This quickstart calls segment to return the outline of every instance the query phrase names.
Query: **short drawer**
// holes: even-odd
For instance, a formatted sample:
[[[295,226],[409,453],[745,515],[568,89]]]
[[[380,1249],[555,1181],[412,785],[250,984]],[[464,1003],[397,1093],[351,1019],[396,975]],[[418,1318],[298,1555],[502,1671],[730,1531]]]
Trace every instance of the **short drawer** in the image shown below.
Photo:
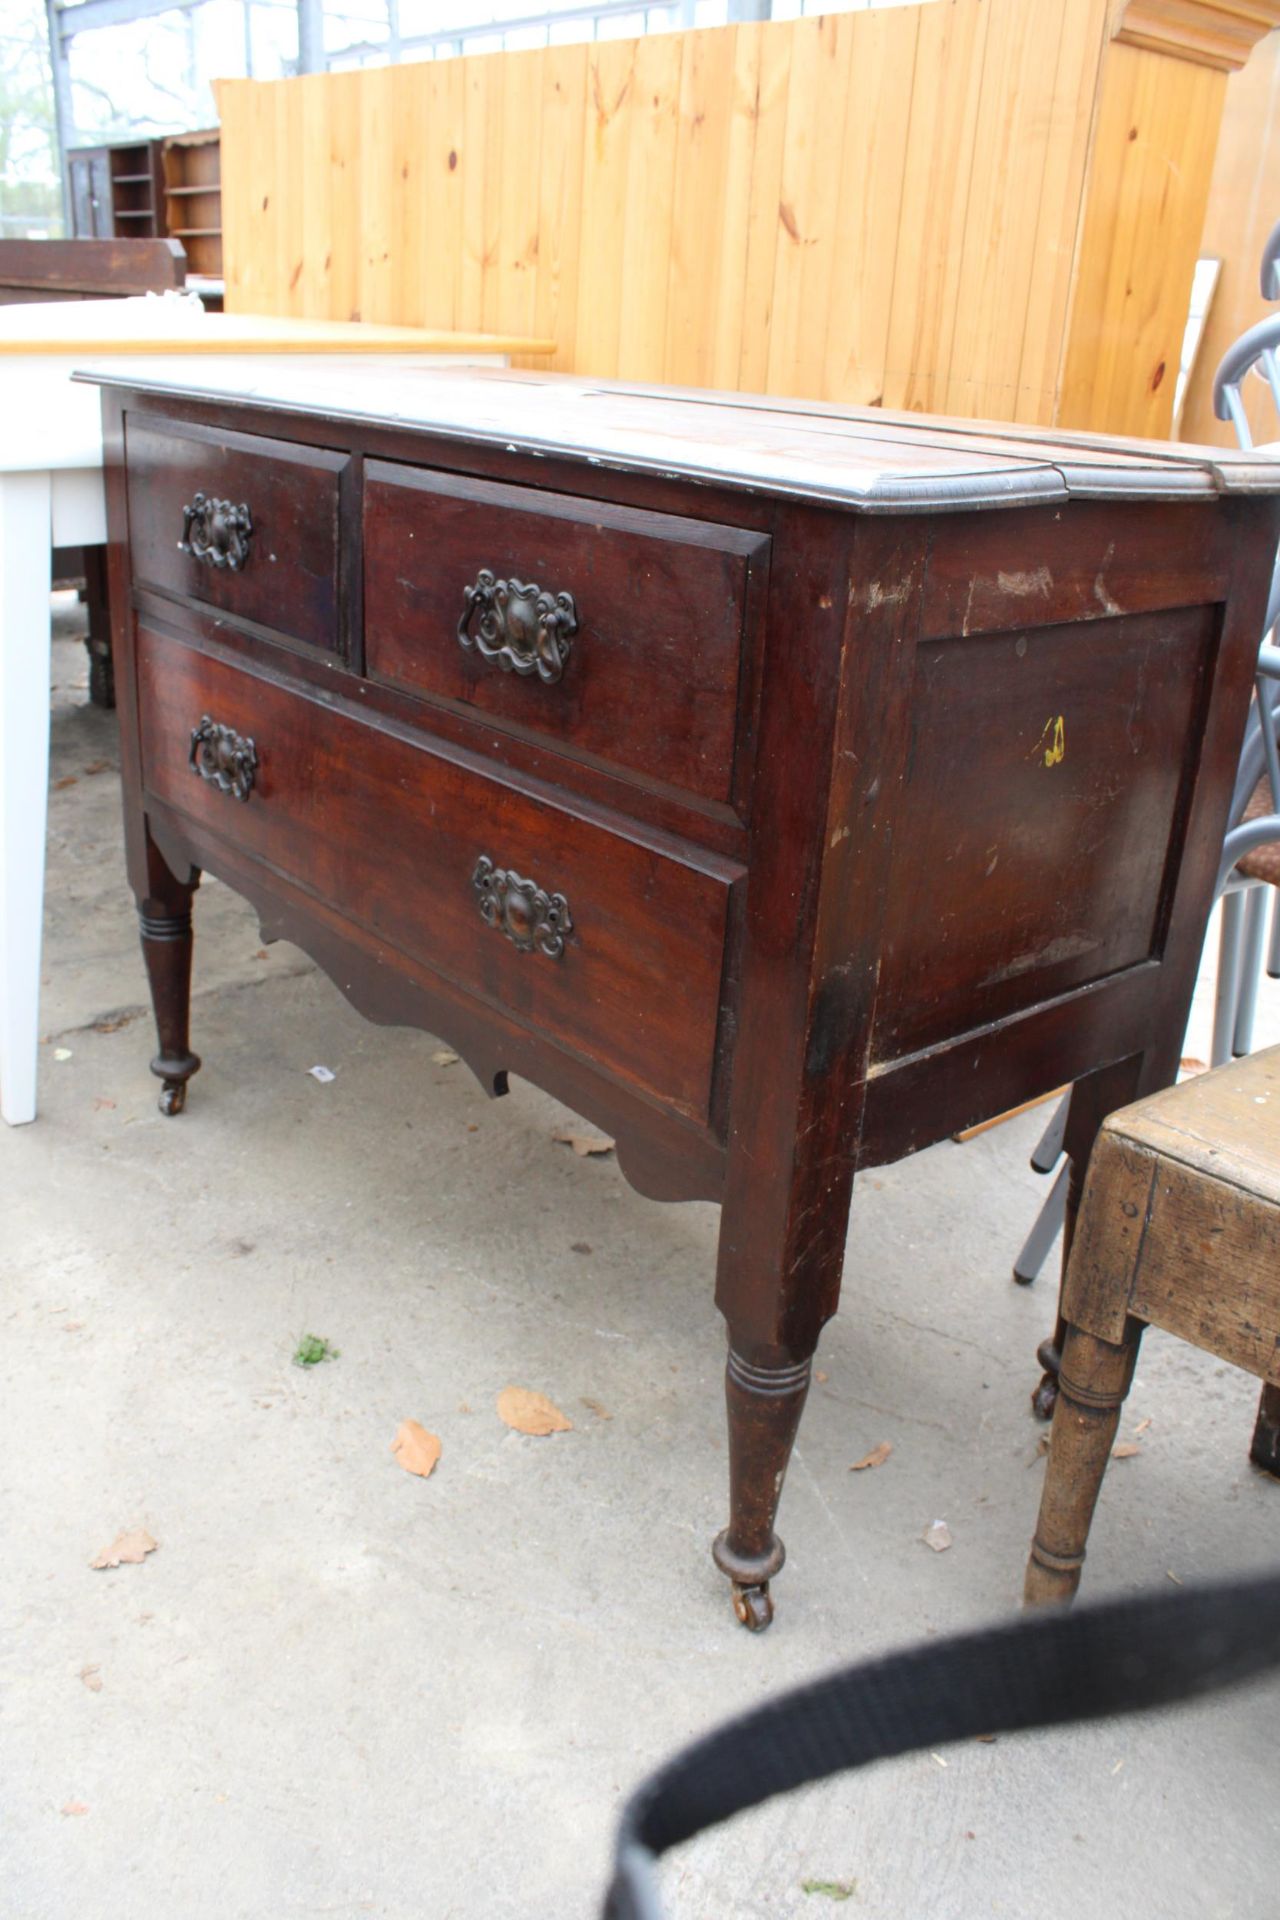
[[[339,480],[349,456],[257,436],[204,429],[151,416],[129,416],[126,421],[126,461],[132,569],[135,583],[211,607],[228,618],[328,651],[339,649]]]
[[[380,726],[171,638],[139,628],[137,658],[144,784],[150,793],[323,899],[381,940],[648,1093],[705,1123],[709,1112],[730,894],[738,869],[675,841],[651,843],[612,831],[568,806],[521,791],[484,771],[485,763]]]
[[[476,709],[496,724],[551,740],[567,750],[727,806],[735,802],[735,762],[757,610],[762,607],[769,538],[743,529],[425,470],[369,461],[364,489],[366,666],[370,675],[409,691]]]

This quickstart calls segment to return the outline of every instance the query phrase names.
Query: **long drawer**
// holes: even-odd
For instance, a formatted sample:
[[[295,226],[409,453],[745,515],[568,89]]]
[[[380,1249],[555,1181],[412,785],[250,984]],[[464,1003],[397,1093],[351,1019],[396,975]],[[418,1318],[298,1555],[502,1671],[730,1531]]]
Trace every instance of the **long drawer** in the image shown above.
[[[768,536],[730,526],[372,460],[366,464],[364,498],[366,663],[369,675],[414,693],[473,708],[493,723],[545,738],[564,749],[727,806],[740,799],[751,669],[769,549]]]
[[[730,893],[737,869],[675,841],[648,843],[547,798],[517,789],[426,738],[407,737],[140,625],[137,658],[144,785],[150,793],[332,904],[367,931],[601,1066],[703,1123],[709,1115]]]
[[[230,431],[213,431],[152,416],[130,417],[125,430],[132,571],[136,583],[212,608],[225,617],[327,651],[339,650],[339,483],[348,455]]]

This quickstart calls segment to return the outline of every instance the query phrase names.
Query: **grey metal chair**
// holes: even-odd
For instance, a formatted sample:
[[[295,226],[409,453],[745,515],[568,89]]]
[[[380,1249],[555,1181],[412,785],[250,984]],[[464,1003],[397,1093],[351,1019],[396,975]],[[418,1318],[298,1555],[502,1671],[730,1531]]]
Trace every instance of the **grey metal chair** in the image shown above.
[[[1260,279],[1262,298],[1269,300],[1280,299],[1280,220],[1272,228],[1264,245],[1261,262]]]

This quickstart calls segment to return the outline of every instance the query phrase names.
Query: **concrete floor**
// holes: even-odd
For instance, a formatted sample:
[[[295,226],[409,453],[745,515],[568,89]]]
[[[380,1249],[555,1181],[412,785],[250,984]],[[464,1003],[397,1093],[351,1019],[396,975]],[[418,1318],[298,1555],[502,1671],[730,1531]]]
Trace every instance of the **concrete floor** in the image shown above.
[[[206,1061],[180,1121],[157,1113],[144,980],[119,848],[115,717],[89,709],[73,620],[58,645],[40,1121],[2,1134],[0,1913],[15,1920],[285,1920],[289,1915],[377,1915],[389,1920],[585,1920],[597,1910],[619,1800],[681,1741],[774,1689],[862,1654],[1007,1614],[1016,1604],[1044,1466],[1027,1401],[1053,1288],[1010,1285],[1009,1261],[1045,1188],[1026,1166],[1041,1115],[866,1178],[855,1199],[843,1309],[827,1332],[782,1511],[789,1553],[774,1630],[758,1640],[738,1630],[707,1550],[725,1509],[721,1327],[711,1301],[717,1210],[651,1204],[628,1190],[611,1159],[579,1160],[551,1138],[565,1112],[526,1085],[495,1105],[429,1036],[369,1027],[296,949],[263,950],[249,910],[214,881],[199,896],[193,1042]],[[1280,1837],[1273,1756],[1280,1689],[1267,1685],[1175,1715],[914,1757],[792,1797],[683,1849],[663,1869],[672,1920],[786,1920],[832,1907],[805,1879],[857,1882],[845,1911],[873,1920],[1116,1914],[1275,1920]],[[1123,1433],[1149,1419],[1139,1456],[1114,1465],[1104,1492],[1086,1579],[1095,1596],[1275,1562],[1280,1489],[1246,1464],[1255,1385],[1172,1340],[1149,1337]],[[574,1431],[538,1441],[502,1427],[493,1400],[510,1381],[544,1390],[573,1418]],[[408,1476],[388,1450],[406,1416],[440,1434],[444,1458],[430,1482]],[[144,1564],[91,1572],[93,1554],[134,1525],[160,1542]],[[301,1333],[327,1337],[341,1356],[308,1372],[290,1363]],[[879,1470],[850,1474],[848,1465],[884,1439],[894,1452]],[[939,1516],[955,1545],[935,1555],[919,1536]],[[1270,985],[1263,1020],[1280,1036],[1280,989]]]

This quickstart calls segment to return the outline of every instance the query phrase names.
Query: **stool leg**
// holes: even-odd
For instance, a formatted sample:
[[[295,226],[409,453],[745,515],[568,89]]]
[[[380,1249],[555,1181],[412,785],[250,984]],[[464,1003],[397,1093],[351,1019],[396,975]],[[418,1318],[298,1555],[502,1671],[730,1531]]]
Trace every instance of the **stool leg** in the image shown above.
[[[1250,1450],[1250,1459],[1256,1466],[1280,1478],[1280,1387],[1267,1383],[1262,1387],[1257,1418]]]
[[[1067,1112],[1063,1145],[1068,1161],[1060,1274],[1065,1279],[1090,1156],[1097,1133],[1108,1115],[1138,1097],[1150,1057],[1133,1056],[1085,1076],[1073,1086]],[[1056,1403],[1058,1374],[1066,1328],[1061,1308],[1061,1287],[1058,1312],[1052,1337],[1040,1343],[1036,1357],[1044,1373],[1030,1397],[1036,1417],[1050,1420]],[[1167,1084],[1168,1073],[1157,1076],[1152,1085]]]
[[[1039,1515],[1025,1578],[1024,1598],[1027,1605],[1070,1601],[1078,1586],[1092,1517],[1138,1353],[1143,1323],[1129,1318],[1123,1343],[1116,1346],[1068,1324],[1061,1365],[1048,1464]]]

